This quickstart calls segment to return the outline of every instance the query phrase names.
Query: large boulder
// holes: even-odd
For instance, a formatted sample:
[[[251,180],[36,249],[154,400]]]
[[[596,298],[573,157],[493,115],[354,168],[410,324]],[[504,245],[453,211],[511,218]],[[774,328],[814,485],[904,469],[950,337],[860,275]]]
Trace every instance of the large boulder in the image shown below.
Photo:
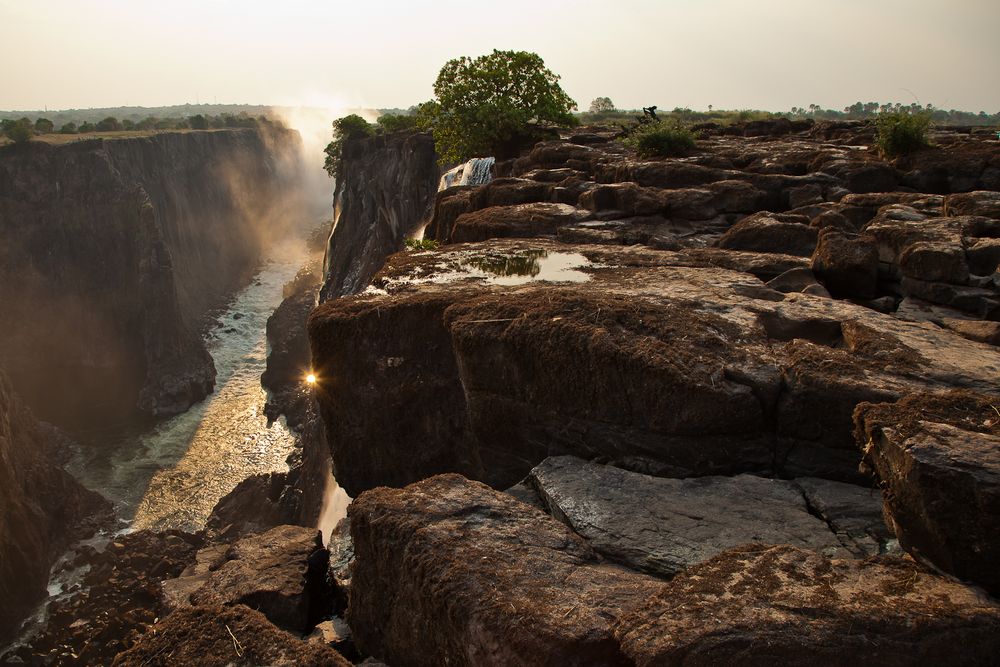
[[[356,556],[347,618],[359,650],[394,665],[627,665],[631,662],[620,650],[613,632],[614,624],[661,589],[662,581],[602,564],[597,554],[569,529],[542,512],[500,492],[453,474],[430,478],[400,490],[378,488],[360,495],[348,509]]]
[[[787,217],[765,212],[749,216],[734,225],[719,241],[720,248],[770,253],[781,253],[808,257],[813,254],[817,243],[817,230],[808,224],[808,219],[791,220]]]
[[[994,594],[1000,594],[1000,540],[1000,445],[1000,397],[963,392],[952,392],[944,394],[917,394],[893,404],[862,404],[856,411],[858,444],[864,449],[865,462],[875,472],[885,489],[885,516],[892,524],[904,549],[943,570],[964,579],[976,582]]]
[[[261,534],[244,537],[229,547],[209,565],[207,573],[195,567],[185,575],[195,577],[200,586],[188,594],[183,581],[167,586],[179,588],[186,596],[186,603],[193,605],[225,605],[244,604],[260,611],[274,624],[286,629],[302,632],[326,612],[331,601],[326,586],[326,570],[330,555],[323,546],[317,530],[284,524]],[[172,596],[181,606],[185,602],[184,595]]]
[[[877,296],[878,266],[878,252],[875,244],[870,238],[860,237],[850,237],[836,230],[825,230],[819,234],[819,242],[812,256],[812,270],[834,297],[845,298],[871,299]]]
[[[461,243],[484,240],[492,238],[554,236],[558,227],[588,219],[590,214],[571,205],[558,203],[530,203],[512,206],[499,206],[482,209],[460,215],[455,222],[449,240],[453,243]]]
[[[801,491],[791,482],[747,475],[680,479],[657,478],[565,456],[548,458],[531,471],[528,480],[550,512],[582,536],[602,555],[633,568],[668,578],[731,547],[753,542],[760,543],[790,544],[833,556],[850,556],[824,521],[811,514]]]
[[[676,577],[640,610],[619,621],[616,631],[624,652],[638,665],[808,665],[817,664],[847,667],[860,664],[903,666],[919,664],[992,665],[1000,646],[1000,607],[977,591],[898,559],[830,560],[814,552],[789,546],[748,545],[730,550]]]

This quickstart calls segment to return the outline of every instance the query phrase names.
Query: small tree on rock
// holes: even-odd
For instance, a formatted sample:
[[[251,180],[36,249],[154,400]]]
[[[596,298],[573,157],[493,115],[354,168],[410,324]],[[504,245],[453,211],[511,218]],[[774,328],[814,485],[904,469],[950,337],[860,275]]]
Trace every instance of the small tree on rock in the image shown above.
[[[443,162],[458,162],[477,155],[513,156],[522,143],[537,137],[540,129],[546,125],[571,126],[577,123],[571,112],[578,106],[563,90],[558,82],[560,77],[546,68],[541,57],[528,51],[497,51],[475,58],[463,57],[451,60],[444,65],[434,85],[437,106],[425,106],[425,110],[434,114],[431,120],[437,151]]]
[[[326,157],[324,167],[331,177],[338,178],[340,169],[343,142],[350,139],[355,139],[373,136],[375,132],[374,127],[358,114],[351,114],[333,121],[333,139],[324,150]]]
[[[590,113],[603,113],[616,111],[615,105],[609,97],[597,97],[591,102],[589,110]]]

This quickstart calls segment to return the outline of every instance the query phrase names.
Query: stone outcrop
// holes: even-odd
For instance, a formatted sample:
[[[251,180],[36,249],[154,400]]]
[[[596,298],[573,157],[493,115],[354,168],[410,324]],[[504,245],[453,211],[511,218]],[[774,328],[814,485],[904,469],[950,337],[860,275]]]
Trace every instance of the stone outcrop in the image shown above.
[[[0,597],[5,601],[0,607],[0,644],[11,638],[23,618],[45,595],[51,566],[66,547],[76,540],[87,537],[110,518],[110,503],[97,494],[82,487],[58,464],[61,457],[59,435],[54,428],[37,422],[14,392],[4,374],[0,370]]]
[[[295,213],[300,141],[297,133],[264,124],[257,129],[156,134],[148,137],[88,140],[61,145],[34,142],[0,149],[0,297],[6,320],[19,322],[0,333],[0,362],[6,366],[14,384],[40,416],[62,423],[98,421],[138,410],[155,416],[179,413],[213,389],[215,370],[199,334],[205,317],[227,295],[248,281],[267,242],[281,237]]]
[[[226,548],[216,545],[209,546],[205,553],[199,553],[196,562],[175,579],[163,582],[164,598],[170,608],[205,605],[225,606],[243,604],[259,611],[278,627],[301,633],[308,630],[329,611],[329,597],[325,581],[329,556],[315,529],[286,525],[276,527],[263,533],[245,537]]]
[[[857,479],[858,455],[851,436],[853,407],[864,400],[893,400],[919,388],[963,387],[989,391],[1000,371],[1000,352],[929,324],[907,322],[846,302],[800,293],[783,294],[768,288],[755,275],[713,265],[720,258],[710,253],[558,244],[546,241],[497,240],[449,247],[434,253],[405,253],[392,257],[367,293],[322,304],[310,318],[314,368],[322,379],[316,392],[332,449],[336,478],[350,495],[381,484],[401,486],[438,472],[455,471],[506,489],[547,456],[570,453],[585,458],[602,457],[658,475],[682,476],[752,472]],[[390,405],[392,418],[371,419],[369,415],[385,413]],[[738,266],[739,256],[726,256],[729,266]]]
[[[960,578],[978,583],[995,595],[1000,594],[1000,575],[996,567],[1000,554],[997,535],[1000,528],[1000,399],[998,395],[979,395],[968,392],[953,392],[941,395],[915,394],[895,404],[862,404],[856,411],[858,444],[864,448],[865,463],[872,468],[886,491],[885,516],[897,533],[901,544],[907,551]]]
[[[603,563],[588,545],[559,522],[509,496],[455,475],[443,475],[397,490],[381,488],[360,495],[349,511],[357,556],[348,618],[360,650],[394,665],[719,664],[771,662],[849,664],[874,660],[894,665],[943,662],[972,665],[988,664],[1000,646],[1000,607],[974,589],[922,570],[911,561],[897,559],[841,560],[791,546],[749,545],[733,548],[685,571],[668,583]]]
[[[324,263],[324,283],[321,294],[323,301],[364,290],[387,256],[403,249],[405,240],[425,223],[437,192],[440,173],[436,160],[433,140],[430,134],[403,132],[369,138],[344,141],[341,170],[343,176],[336,186],[334,227],[330,237]]]
[[[549,458],[531,471],[528,479],[551,514],[568,525],[602,555],[637,570],[668,577],[733,547],[749,543],[786,544],[813,550],[830,557],[847,557],[851,555],[825,521],[811,514],[803,493],[793,482],[746,475],[664,480],[566,456]],[[876,493],[867,508],[878,516],[882,502]]]
[[[988,665],[1000,646],[1000,607],[974,590],[927,572],[905,560],[830,560],[810,551],[787,546],[751,545],[733,549],[675,578],[643,608],[618,624],[616,635],[636,665],[793,664],[853,665],[874,663],[899,666],[921,664]]]
[[[262,665],[316,667],[348,667],[352,664],[333,649],[318,643],[308,642],[271,624],[263,614],[242,604],[228,607],[200,606],[179,610],[159,622],[131,648],[117,656],[112,664],[118,667],[135,667],[183,665],[203,665],[207,667],[245,666],[252,667]]]
[[[484,485],[449,475],[431,478],[403,490],[377,489],[360,496],[349,508],[356,557],[348,617],[359,650],[394,665],[540,665],[629,664],[614,636],[615,622],[661,589],[663,582],[602,564],[596,553],[567,528],[546,515]]]

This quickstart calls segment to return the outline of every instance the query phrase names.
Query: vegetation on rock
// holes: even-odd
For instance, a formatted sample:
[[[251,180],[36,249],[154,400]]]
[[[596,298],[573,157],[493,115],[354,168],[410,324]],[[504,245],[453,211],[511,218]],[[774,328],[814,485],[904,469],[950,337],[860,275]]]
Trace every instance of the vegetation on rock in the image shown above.
[[[34,130],[30,120],[27,118],[22,118],[18,120],[4,120],[2,126],[3,135],[15,143],[20,143],[29,141],[34,134]]]
[[[546,68],[541,57],[531,52],[495,50],[490,54],[476,58],[462,57],[448,61],[441,70],[434,86],[435,100],[420,106],[418,112],[419,122],[432,129],[438,154],[443,163],[456,163],[478,155],[513,156],[521,145],[538,137],[546,126],[573,126],[578,122],[571,112],[577,108],[576,104],[563,90],[558,82],[560,77]]]
[[[876,118],[876,144],[881,154],[886,157],[891,158],[908,154],[930,145],[927,136],[931,120],[930,114],[925,112],[912,113],[906,112],[893,112],[882,114]]]
[[[676,156],[683,155],[694,148],[694,138],[690,130],[676,120],[664,120],[639,125],[624,142],[628,145],[638,151],[642,157],[666,156]]]

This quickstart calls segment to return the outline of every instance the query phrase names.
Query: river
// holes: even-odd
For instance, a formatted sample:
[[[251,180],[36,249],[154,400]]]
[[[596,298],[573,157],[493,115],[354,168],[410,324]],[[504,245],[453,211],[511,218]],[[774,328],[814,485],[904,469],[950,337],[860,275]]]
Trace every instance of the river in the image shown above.
[[[172,528],[194,531],[203,528],[215,504],[245,478],[255,474],[287,470],[286,458],[294,446],[294,438],[281,420],[268,427],[263,411],[265,393],[260,384],[267,353],[265,322],[282,300],[282,286],[293,278],[306,256],[304,241],[290,240],[285,245],[272,249],[252,283],[235,295],[205,336],[217,371],[215,392],[185,412],[151,426],[126,425],[86,437],[88,441],[67,468],[87,486],[102,493],[114,503],[118,516],[134,529],[162,530]]]

